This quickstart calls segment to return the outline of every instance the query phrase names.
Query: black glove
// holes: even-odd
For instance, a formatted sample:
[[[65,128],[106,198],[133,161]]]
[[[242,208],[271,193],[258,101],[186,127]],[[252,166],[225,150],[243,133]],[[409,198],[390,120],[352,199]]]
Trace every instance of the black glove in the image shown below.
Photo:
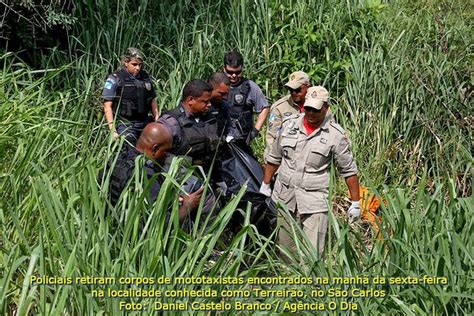
[[[252,140],[258,137],[259,137],[260,134],[260,130],[259,130],[255,128],[253,128],[250,132],[248,136],[246,142],[248,146]]]

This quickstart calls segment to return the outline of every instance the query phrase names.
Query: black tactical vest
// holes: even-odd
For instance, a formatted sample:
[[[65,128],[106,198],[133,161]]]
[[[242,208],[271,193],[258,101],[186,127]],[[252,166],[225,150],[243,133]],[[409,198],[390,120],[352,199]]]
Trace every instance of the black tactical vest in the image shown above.
[[[117,84],[116,97],[113,102],[113,109],[115,113],[119,109],[119,115],[124,118],[129,119],[136,119],[140,120],[146,118],[151,108],[151,100],[153,96],[153,92],[151,82],[148,74],[144,71],[140,71],[138,78],[134,79],[132,78],[126,69],[122,69],[115,74],[117,78]]]
[[[126,147],[120,152],[111,175],[109,187],[109,193],[112,205],[116,205],[117,202],[122,192],[127,186],[133,175],[135,167],[135,162],[136,158],[142,155],[142,154],[132,147]],[[157,174],[168,169],[163,169],[153,161],[145,158],[143,165],[139,162],[140,169],[146,176],[150,180]],[[157,198],[159,191],[164,180],[160,174],[158,177],[155,177],[151,185],[147,188],[150,200],[152,203]],[[113,159],[107,164],[106,171],[110,169]]]
[[[229,118],[231,122],[230,131],[236,138],[241,138],[246,139],[247,135],[249,134],[253,127],[253,106],[247,102],[249,91],[250,93],[250,85],[248,80],[244,78],[244,80],[240,85],[233,87],[231,85],[228,96],[228,101],[230,105],[228,112]]]
[[[209,112],[199,118],[199,122],[196,122],[194,118],[187,117],[183,107],[180,106],[167,113],[178,121],[183,133],[183,136],[180,143],[177,147],[173,149],[173,153],[177,155],[187,155],[191,157],[193,161],[193,164],[199,164],[209,166],[213,158],[218,145],[219,138],[217,132],[217,121],[214,115]]]
[[[217,134],[219,137],[224,136],[226,136],[226,132],[229,118],[228,117],[228,110],[229,106],[227,102],[223,100],[221,104],[212,104],[212,108],[208,111],[213,115],[214,115],[217,121]]]

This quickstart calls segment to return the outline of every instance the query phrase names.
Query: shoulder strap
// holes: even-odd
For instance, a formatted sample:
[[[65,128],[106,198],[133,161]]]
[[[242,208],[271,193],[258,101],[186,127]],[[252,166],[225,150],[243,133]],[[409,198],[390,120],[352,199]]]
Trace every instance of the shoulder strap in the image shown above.
[[[246,96],[247,96],[251,89],[250,84],[248,79],[244,78],[244,80],[240,89],[241,93]]]
[[[172,117],[176,119],[181,127],[182,128],[187,125],[192,124],[192,123],[187,117],[182,106],[178,106],[178,107],[171,110],[165,113]]]
[[[270,109],[272,110],[279,106],[281,104],[286,103],[284,102],[289,102],[289,98],[290,96],[288,95],[286,96],[285,96],[279,99],[272,104]]]
[[[150,78],[149,74],[144,70],[141,70],[140,73],[141,80],[145,80]]]
[[[346,134],[345,130],[338,124],[336,122],[332,121],[330,121],[329,124],[333,127],[339,132],[344,135]]]

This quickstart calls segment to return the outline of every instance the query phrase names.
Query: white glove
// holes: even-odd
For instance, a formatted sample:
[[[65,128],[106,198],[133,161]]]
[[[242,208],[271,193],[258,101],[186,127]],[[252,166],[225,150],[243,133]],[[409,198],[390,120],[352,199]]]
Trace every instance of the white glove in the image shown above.
[[[226,136],[225,140],[228,144],[229,143],[233,140],[234,140],[234,136],[229,135],[227,136]]]
[[[272,196],[271,195],[271,191],[272,193],[270,186],[270,184],[265,184],[267,183],[262,182],[259,192],[264,195],[268,197]]]
[[[228,187],[224,181],[220,182],[217,182],[216,184],[219,188],[224,196],[225,195],[226,195]]]
[[[352,223],[359,219],[360,217],[360,201],[352,201],[351,205],[348,210],[347,213],[350,223]]]

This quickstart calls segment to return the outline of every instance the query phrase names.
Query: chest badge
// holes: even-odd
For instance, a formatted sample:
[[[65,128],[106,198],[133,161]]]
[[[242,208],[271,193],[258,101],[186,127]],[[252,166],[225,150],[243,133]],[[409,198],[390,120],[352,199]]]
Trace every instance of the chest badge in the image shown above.
[[[296,122],[292,121],[289,123],[288,130],[288,134],[291,135],[295,135],[297,132],[297,128],[295,127],[295,123]]]
[[[244,97],[242,94],[239,94],[235,95],[234,99],[236,103],[240,104],[243,103]]]

